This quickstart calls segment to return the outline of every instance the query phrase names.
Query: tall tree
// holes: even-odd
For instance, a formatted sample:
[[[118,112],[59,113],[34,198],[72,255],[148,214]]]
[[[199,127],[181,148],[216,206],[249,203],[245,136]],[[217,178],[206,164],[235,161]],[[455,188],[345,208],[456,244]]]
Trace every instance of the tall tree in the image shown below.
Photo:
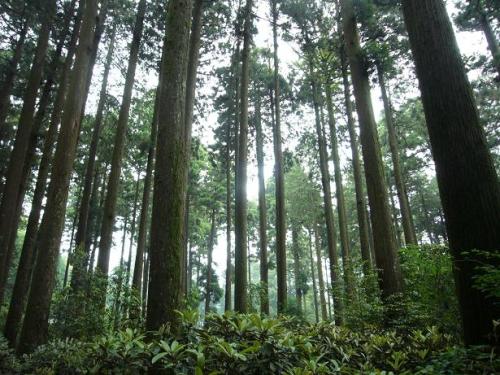
[[[207,265],[206,284],[205,307],[205,315],[209,314],[210,308],[210,304],[212,293],[212,259],[214,244],[216,236],[217,225],[216,221],[217,213],[217,209],[214,207],[212,210],[210,217],[211,227],[208,240],[207,253]]]
[[[360,134],[370,208],[371,221],[373,232],[374,250],[379,276],[379,282],[383,297],[385,298],[402,291],[402,283],[396,245],[388,200],[388,195],[385,183],[384,171],[371,99],[369,78],[363,52],[361,48],[352,0],[341,0],[344,38],[347,55],[349,59],[360,127]]]
[[[101,228],[101,234],[99,246],[99,252],[97,268],[103,278],[107,278],[115,215],[121,171],[123,155],[126,139],[126,132],[128,124],[129,113],[136,71],[139,55],[139,50],[143,33],[144,19],[146,8],[146,0],[141,0],[138,4],[137,11],[130,48],[127,71],[125,79],[125,83],[120,111],[116,129],[110,174],[107,186],[103,217]]]
[[[47,339],[48,317],[51,299],[55,281],[55,271],[63,228],[68,194],[68,186],[75,154],[80,126],[81,111],[83,106],[83,98],[90,57],[90,49],[94,32],[95,21],[97,13],[97,0],[86,0],[84,13],[74,67],[71,73],[70,85],[64,107],[63,116],[51,173],[51,180],[48,190],[47,201],[40,229],[39,240],[39,249],[33,274],[23,327],[20,336],[18,347],[18,352],[27,352],[32,350]]]
[[[450,247],[454,260],[454,270],[466,345],[487,343],[493,328],[493,319],[500,317],[500,302],[498,297],[489,297],[480,289],[475,286],[474,280],[478,272],[477,263],[489,265],[495,269],[500,267],[498,253],[500,246],[500,185],[480,121],[473,95],[460,55],[451,23],[442,0],[402,0],[403,11],[417,72],[436,170],[438,183],[446,224]],[[481,250],[485,254],[466,253],[474,249]]]
[[[178,317],[174,310],[180,309],[182,296],[181,289],[182,256],[184,247],[183,237],[185,220],[184,219],[188,162],[187,138],[185,120],[186,85],[188,64],[190,26],[192,6],[191,0],[173,0],[169,2],[166,25],[166,34],[162,56],[162,64],[160,76],[157,151],[155,165],[154,190],[152,215],[149,281],[146,326],[149,330],[158,329],[162,324],[170,323],[175,331]]]
[[[247,164],[248,122],[248,95],[249,73],[249,65],[251,42],[252,12],[253,0],[247,0],[245,8],[245,20],[243,34],[242,64],[240,86],[240,101],[238,147],[236,167],[235,221],[235,300],[234,307],[236,311],[243,313],[247,311],[247,287],[248,283],[247,276],[247,196],[246,190],[247,178]]]
[[[281,119],[279,70],[278,47],[278,20],[279,12],[277,6],[278,0],[270,0],[272,20],[273,38],[273,46],[274,76],[273,80],[274,98],[274,107],[275,119],[273,129],[273,136],[275,163],[275,185],[276,207],[276,243],[277,265],[277,272],[278,312],[284,312],[287,306],[286,261],[286,227],[285,196],[285,189],[283,165],[282,143],[281,130]]]
[[[3,299],[4,289],[12,257],[11,236],[15,236],[15,220],[10,219],[15,217],[18,204],[19,188],[23,175],[23,168],[30,143],[36,105],[37,96],[45,64],[45,59],[49,44],[49,37],[56,8],[56,0],[45,0],[41,9],[41,25],[31,68],[23,98],[23,104],[19,120],[17,133],[6,174],[6,180],[0,205],[0,303]]]

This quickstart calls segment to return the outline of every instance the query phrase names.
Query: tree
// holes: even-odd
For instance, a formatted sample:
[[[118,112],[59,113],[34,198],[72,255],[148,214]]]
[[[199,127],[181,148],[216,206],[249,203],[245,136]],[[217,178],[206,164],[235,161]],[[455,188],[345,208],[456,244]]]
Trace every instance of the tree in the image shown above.
[[[185,221],[186,185],[188,169],[188,159],[187,140],[190,135],[186,134],[185,115],[186,86],[188,63],[190,25],[192,2],[188,0],[173,0],[169,2],[167,17],[160,78],[157,147],[155,166],[154,189],[152,214],[149,283],[146,326],[149,330],[158,329],[162,324],[169,323],[175,331],[178,317],[175,311],[181,307],[181,298],[182,264],[184,244],[183,238]]]
[[[252,12],[253,0],[247,0],[244,12],[245,16],[243,35],[242,64],[240,86],[240,107],[238,149],[236,164],[235,224],[235,300],[234,307],[236,311],[243,313],[247,311],[247,234],[247,197],[246,193],[247,173],[247,164],[248,118],[248,99],[249,67],[252,19]]]
[[[454,265],[454,271],[464,330],[465,343],[470,345],[488,342],[488,336],[493,331],[492,321],[500,315],[499,297],[489,297],[475,285],[474,280],[478,272],[477,263],[499,267],[498,251],[500,247],[500,185],[479,119],[472,91],[465,72],[451,24],[443,0],[405,0],[401,3],[415,62],[436,170],[438,183]],[[467,255],[473,249],[482,250],[483,253]]]
[[[18,347],[18,351],[22,353],[31,351],[47,339],[48,316],[55,279],[55,274],[68,194],[68,185],[75,154],[76,145],[80,128],[80,122],[86,78],[90,59],[90,51],[97,12],[97,0],[86,0],[84,14],[74,66],[72,70],[68,92],[64,107],[63,116],[51,173],[51,181],[49,185],[46,205],[39,232],[39,249],[33,274],[23,327],[20,336]]]
[[[402,282],[393,229],[388,202],[388,198],[380,149],[370,94],[370,88],[367,69],[363,57],[363,52],[360,45],[355,16],[352,0],[342,0],[342,14],[344,38],[347,55],[349,60],[360,126],[360,133],[370,209],[371,221],[373,232],[374,250],[379,276],[379,282],[383,298],[402,292]]]

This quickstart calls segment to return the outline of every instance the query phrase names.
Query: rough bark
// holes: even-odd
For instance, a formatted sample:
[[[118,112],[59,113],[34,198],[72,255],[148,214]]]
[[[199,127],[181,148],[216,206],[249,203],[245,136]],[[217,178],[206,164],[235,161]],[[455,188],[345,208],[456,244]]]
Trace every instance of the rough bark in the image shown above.
[[[175,311],[181,307],[182,258],[184,246],[183,236],[184,230],[184,219],[188,162],[187,138],[184,119],[185,111],[186,87],[189,47],[189,39],[192,4],[191,0],[173,0],[169,2],[160,78],[160,101],[158,119],[158,134],[155,167],[151,233],[149,289],[146,322],[147,330],[157,329],[163,324],[170,324],[174,332],[178,327],[178,316]]]
[[[138,5],[129,55],[127,72],[126,73],[124,90],[117,124],[112,157],[111,167],[104,206],[103,220],[101,226],[101,234],[97,267],[101,277],[107,279],[109,268],[109,262],[113,230],[116,212],[116,208],[123,157],[123,152],[125,145],[129,114],[137,64],[139,56],[139,50],[143,33],[144,19],[146,8],[146,0],[141,0]]]
[[[340,53],[342,77],[344,92],[344,97],[351,152],[355,190],[359,237],[361,254],[363,262],[363,269],[365,276],[371,272],[373,262],[370,250],[370,239],[368,217],[366,211],[366,202],[363,184],[362,169],[359,154],[359,148],[353,115],[349,78],[348,77],[348,68],[346,59],[345,48],[342,42]]]
[[[360,134],[367,186],[374,243],[374,250],[382,295],[384,299],[394,294],[401,292],[402,288],[401,275],[397,258],[397,251],[391,219],[381,154],[371,100],[369,78],[363,53],[360,44],[352,0],[342,0],[342,8],[343,28],[347,55],[349,59],[360,127]]]
[[[399,152],[399,148],[396,130],[393,119],[393,112],[391,103],[388,95],[383,68],[379,65],[377,65],[377,71],[379,83],[381,90],[384,107],[385,119],[388,135],[389,144],[393,166],[393,171],[400,209],[402,217],[402,223],[405,240],[405,244],[417,244],[417,242],[413,220],[406,187],[404,181],[403,174]]]
[[[3,299],[5,284],[10,266],[11,253],[14,249],[9,246],[12,237],[16,235],[13,224],[17,220],[12,220],[15,214],[18,202],[19,188],[22,180],[23,172],[23,168],[30,144],[31,137],[34,121],[35,109],[38,91],[42,77],[48,45],[51,27],[56,5],[54,0],[50,0],[42,11],[44,15],[38,38],[31,68],[23,97],[23,105],[19,119],[17,131],[13,149],[10,155],[9,162],[6,173],[6,180],[0,205],[0,303]]]
[[[257,161],[258,167],[258,172],[259,190],[258,194],[259,224],[259,245],[260,267],[261,299],[260,297],[260,310],[262,314],[269,314],[268,278],[268,262],[267,249],[268,245],[267,236],[267,210],[265,194],[264,158],[264,141],[261,120],[261,107],[260,98],[256,98],[255,107],[256,148]]]
[[[246,189],[247,177],[247,165],[248,151],[247,147],[248,137],[248,94],[249,72],[249,63],[251,43],[252,14],[253,0],[247,0],[245,10],[245,21],[243,33],[242,66],[241,70],[240,93],[240,109],[237,162],[236,180],[235,209],[235,299],[234,307],[237,312],[244,313],[247,311],[247,287],[248,283],[247,276],[247,197]]]
[[[278,28],[278,17],[277,0],[270,0],[272,20],[273,38],[273,59],[274,63],[273,80],[275,121],[273,125],[273,139],[274,147],[275,167],[274,171],[275,177],[276,219],[276,241],[277,281],[277,296],[278,312],[284,312],[287,306],[286,261],[286,233],[285,190],[282,149],[281,126],[280,91],[279,76],[278,41],[277,26]]]
[[[488,336],[493,330],[492,321],[500,316],[500,298],[488,298],[483,291],[474,287],[474,276],[482,272],[476,269],[478,263],[487,264],[495,269],[499,268],[498,253],[500,246],[500,185],[479,119],[478,112],[446,9],[442,0],[402,0],[403,11],[417,72],[437,176],[438,185],[445,218],[450,248],[454,261],[454,271],[463,326],[465,343],[469,345],[486,343],[494,338]],[[494,256],[466,255],[472,249],[481,250]]]
[[[97,0],[86,0],[84,13],[74,67],[71,73],[70,84],[66,101],[56,150],[51,172],[51,180],[48,190],[47,201],[39,233],[39,249],[33,274],[23,327],[20,336],[18,351],[22,353],[31,351],[37,346],[45,342],[47,338],[48,316],[52,294],[55,282],[55,274],[60,242],[64,225],[64,219],[68,194],[68,188],[80,127],[80,116],[83,105],[83,95],[90,56],[90,50],[97,11]]]
[[[354,297],[354,276],[351,262],[350,249],[347,224],[347,218],[345,204],[344,191],[342,179],[336,127],[333,109],[331,88],[328,83],[326,86],[326,100],[332,152],[332,157],[334,165],[334,175],[336,190],[337,210],[339,221],[339,228],[344,280],[347,296],[351,301]]]

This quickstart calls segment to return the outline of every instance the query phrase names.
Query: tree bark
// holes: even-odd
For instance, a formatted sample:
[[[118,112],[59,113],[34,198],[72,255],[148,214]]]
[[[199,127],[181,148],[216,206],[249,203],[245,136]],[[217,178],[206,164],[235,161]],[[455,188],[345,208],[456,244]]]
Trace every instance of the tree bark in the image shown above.
[[[453,257],[455,278],[464,331],[464,340],[467,345],[492,343],[493,319],[500,317],[500,301],[498,297],[489,297],[475,286],[474,277],[483,272],[477,269],[477,264],[489,265],[494,269],[499,269],[498,251],[500,247],[500,186],[492,158],[489,151],[471,88],[461,58],[452,27],[442,0],[402,0],[403,11],[417,72],[437,176],[438,185],[446,223],[450,249]],[[473,249],[480,250],[485,254],[465,254]]]
[[[405,244],[410,244],[417,245],[417,242],[414,225],[406,187],[404,183],[403,173],[400,159],[397,135],[393,120],[393,111],[387,91],[383,69],[379,63],[377,66],[377,71],[379,83],[381,89],[385,115],[385,121],[387,129],[392,162],[393,164],[393,170],[397,194],[402,217],[402,223],[405,240]]]
[[[16,212],[18,202],[19,188],[22,180],[23,170],[30,143],[34,120],[34,116],[37,96],[38,91],[42,77],[45,60],[49,42],[49,37],[56,6],[55,1],[49,0],[42,11],[44,14],[30,73],[23,97],[23,104],[19,120],[14,146],[10,156],[6,174],[6,180],[0,205],[0,303],[3,299],[3,295],[13,249],[9,247],[12,236],[16,236],[14,224],[16,220],[12,220]]]
[[[47,338],[48,317],[53,288],[55,283],[55,274],[61,237],[64,225],[64,219],[68,194],[68,188],[80,127],[80,116],[83,105],[83,95],[90,56],[90,50],[97,11],[97,0],[86,0],[84,14],[76,56],[75,65],[71,73],[70,85],[67,98],[64,107],[64,112],[52,169],[47,201],[39,233],[39,249],[31,283],[31,287],[23,327],[21,332],[18,350],[21,353],[32,351],[35,347],[45,342]]]
[[[302,289],[300,272],[301,272],[300,256],[299,251],[300,251],[299,236],[299,229],[292,224],[292,247],[294,263],[294,278],[295,288],[296,302],[300,315],[303,315],[302,304],[303,291]]]
[[[207,257],[206,293],[205,300],[205,317],[208,313],[210,308],[211,291],[212,273],[212,258],[213,250],[216,234],[216,220],[217,210],[213,207],[211,215],[211,228],[208,242]]]
[[[328,316],[327,307],[325,296],[325,284],[323,275],[321,249],[321,242],[319,234],[319,230],[318,228],[319,224],[316,223],[314,226],[314,232],[316,255],[317,267],[319,287],[319,293],[320,297],[319,299],[321,310],[321,316],[323,321],[327,320]]]
[[[313,299],[314,303],[315,321],[319,323],[319,312],[318,305],[317,288],[315,275],[314,268],[314,261],[312,247],[312,237],[310,228],[308,231],[309,237],[309,253],[312,283],[313,283]]]
[[[270,0],[272,20],[273,38],[273,55],[274,67],[273,76],[274,104],[275,118],[273,130],[274,155],[275,159],[275,168],[274,172],[275,176],[276,214],[276,232],[277,284],[277,296],[278,312],[281,313],[285,311],[287,306],[286,261],[286,234],[285,191],[282,148],[281,127],[280,91],[279,74],[278,43],[278,35],[277,30],[279,13],[277,7],[277,0]]]
[[[482,10],[480,10],[479,20],[487,41],[488,47],[492,55],[493,61],[493,65],[497,72],[499,80],[500,78],[500,49],[496,37],[486,13]],[[479,6],[481,4],[478,0]]]
[[[354,276],[351,262],[350,247],[348,234],[346,208],[345,207],[344,191],[342,179],[339,153],[338,148],[337,133],[333,110],[331,86],[326,83],[326,100],[331,143],[332,153],[332,157],[334,165],[334,176],[336,189],[337,207],[339,221],[340,243],[341,244],[344,281],[346,290],[347,297],[351,300],[354,298]]]
[[[247,311],[247,287],[248,283],[247,276],[247,234],[247,195],[246,191],[247,175],[247,165],[248,151],[247,147],[248,139],[248,95],[249,67],[252,19],[252,14],[253,0],[247,0],[245,10],[245,21],[243,33],[242,65],[240,87],[240,107],[239,136],[237,160],[235,206],[235,300],[234,307],[237,312],[244,313]]]
[[[163,324],[170,324],[174,332],[178,329],[178,316],[175,311],[181,307],[182,291],[182,257],[184,245],[183,237],[188,165],[187,139],[185,121],[186,86],[189,48],[189,39],[192,4],[191,0],[173,0],[169,2],[166,26],[166,35],[162,57],[162,67],[160,75],[160,96],[158,120],[158,135],[155,168],[151,234],[149,288],[146,323],[147,330],[156,330]]]
[[[99,246],[99,253],[97,267],[101,277],[106,281],[109,269],[109,262],[113,230],[116,212],[116,208],[123,156],[123,152],[125,145],[129,114],[137,64],[139,56],[139,50],[143,32],[144,20],[146,9],[146,0],[141,0],[138,5],[130,51],[123,95],[115,136],[111,167],[104,206],[103,220],[101,226],[101,236]]]
[[[232,263],[231,240],[232,218],[232,201],[231,166],[231,122],[228,121],[227,125],[226,144],[226,159],[225,163],[226,169],[226,238],[226,264],[225,287],[225,302],[224,311],[231,311],[232,289]]]
[[[374,250],[379,277],[379,284],[384,299],[402,291],[402,281],[390,213],[387,190],[385,184],[384,171],[371,99],[368,73],[360,44],[352,0],[342,0],[342,9],[343,27],[346,49],[350,64],[357,109],[360,125],[360,134],[367,186],[374,243]]]
[[[259,193],[258,192],[259,210],[259,244],[260,266],[260,279],[261,287],[260,310],[262,314],[269,314],[268,278],[268,262],[267,249],[268,245],[267,236],[267,210],[265,192],[264,159],[264,141],[261,120],[261,106],[260,97],[257,97],[255,104],[255,117],[256,139],[256,151],[258,167]]]

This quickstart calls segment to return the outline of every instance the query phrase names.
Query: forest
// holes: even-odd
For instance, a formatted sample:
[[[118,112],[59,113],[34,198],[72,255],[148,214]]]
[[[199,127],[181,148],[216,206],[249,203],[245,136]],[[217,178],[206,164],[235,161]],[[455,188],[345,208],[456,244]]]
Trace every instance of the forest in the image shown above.
[[[496,0],[0,0],[0,374],[208,374],[272,374],[295,375],[338,374],[500,374],[500,2]]]

